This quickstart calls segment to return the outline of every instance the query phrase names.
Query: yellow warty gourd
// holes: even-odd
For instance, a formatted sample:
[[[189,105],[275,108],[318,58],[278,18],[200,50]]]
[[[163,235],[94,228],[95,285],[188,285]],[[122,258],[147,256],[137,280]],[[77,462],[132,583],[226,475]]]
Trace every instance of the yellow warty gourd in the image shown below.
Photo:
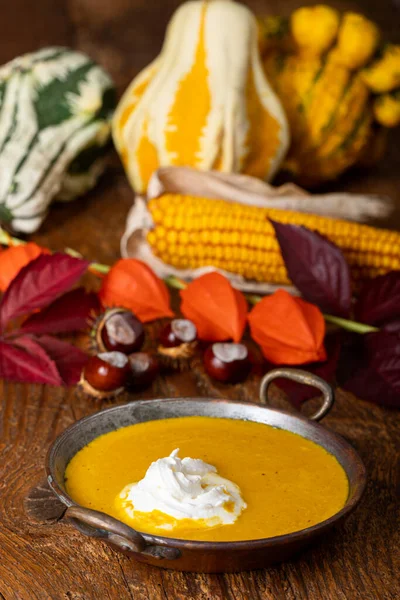
[[[190,166],[203,170],[215,169],[225,172],[241,172],[265,179],[270,179],[279,167],[288,146],[289,137],[287,121],[280,102],[267,81],[259,56],[257,23],[252,13],[244,6],[230,0],[193,0],[182,5],[175,13],[168,28],[160,56],[135,78],[125,93],[116,111],[113,122],[113,137],[131,183],[137,192],[145,192],[151,174],[161,165]]]
[[[383,138],[379,126],[394,127],[400,123],[400,117],[396,97],[374,98],[373,94],[391,92],[400,87],[400,46],[389,45],[381,47],[380,32],[375,24],[360,14],[349,12],[342,15],[333,8],[323,5],[299,8],[289,18],[269,17],[260,21],[260,44],[266,74],[283,104],[289,121],[291,134],[291,146],[283,166],[292,172],[297,180],[307,186],[335,178],[352,165],[381,154]]]
[[[368,87],[375,93],[384,93],[400,87],[400,45],[395,45],[391,44],[386,46],[382,54],[370,67],[365,69],[362,74],[363,79]]]
[[[400,122],[400,89],[395,93],[381,95],[383,96],[378,96],[374,103],[374,114],[377,120],[385,126],[388,127],[392,127],[396,125]]]
[[[321,5],[317,5],[310,8],[306,7],[300,8],[293,13],[291,21],[291,28],[299,49],[303,54],[313,56],[318,56],[329,49],[336,37],[339,29],[339,15],[337,11],[329,6]],[[312,27],[312,35],[310,35],[310,24]]]
[[[147,235],[147,240],[154,254],[165,263],[180,269],[197,268],[210,265],[258,282],[267,282],[281,285],[290,283],[270,219],[278,222],[304,226],[321,233],[341,248],[349,264],[354,280],[358,281],[374,277],[400,267],[400,233],[337,219],[286,210],[255,207],[235,202],[174,194],[165,194],[149,201],[148,206],[154,225]]]

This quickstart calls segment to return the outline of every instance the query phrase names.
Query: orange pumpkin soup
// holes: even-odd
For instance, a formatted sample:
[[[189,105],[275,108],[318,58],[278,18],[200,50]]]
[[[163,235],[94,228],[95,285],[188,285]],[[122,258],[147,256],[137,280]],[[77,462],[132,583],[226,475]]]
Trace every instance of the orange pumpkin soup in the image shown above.
[[[66,469],[66,490],[78,504],[104,512],[117,518],[142,532],[180,538],[213,541],[235,541],[265,538],[298,531],[328,519],[344,507],[348,494],[348,482],[345,472],[334,456],[318,445],[296,434],[256,422],[210,417],[183,417],[135,424],[100,436],[86,446],[73,457]],[[125,510],[119,494],[128,485],[142,480],[152,462],[170,455],[177,447],[180,456],[200,459],[217,469],[218,475],[229,480],[238,486],[246,506],[234,523],[192,528],[190,519],[172,520],[173,527],[167,531],[159,529],[163,514],[156,511],[147,513],[147,519]]]

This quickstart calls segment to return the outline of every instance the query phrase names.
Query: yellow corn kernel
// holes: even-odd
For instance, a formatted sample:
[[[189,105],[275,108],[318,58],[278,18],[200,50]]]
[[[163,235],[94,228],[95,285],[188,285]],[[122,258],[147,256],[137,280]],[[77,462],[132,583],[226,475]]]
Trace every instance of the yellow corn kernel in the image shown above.
[[[156,235],[154,231],[149,231],[148,235],[147,236],[147,240],[150,245],[150,246],[154,246],[156,241]]]
[[[400,269],[400,233],[322,216],[285,210],[243,206],[239,203],[220,200],[167,194],[150,202],[148,206],[152,215],[162,207],[165,211],[163,224],[155,223],[154,228],[148,232],[147,239],[155,255],[165,262],[179,268],[194,268],[210,265],[241,275],[248,279],[283,284],[290,283],[270,219],[279,222],[303,226],[319,232],[341,248],[349,264],[355,280],[370,278],[394,269]],[[203,217],[196,235],[191,231],[195,212],[194,208],[200,206]],[[245,220],[252,229],[246,232],[238,231],[238,223]],[[167,214],[173,195],[175,205],[173,217]],[[172,218],[172,225],[169,230],[166,225],[168,215]],[[221,229],[215,230],[216,220]],[[252,219],[247,220],[249,213]]]
[[[167,233],[166,239],[169,244],[173,244],[177,242],[178,240],[178,233],[176,230],[170,229]]]

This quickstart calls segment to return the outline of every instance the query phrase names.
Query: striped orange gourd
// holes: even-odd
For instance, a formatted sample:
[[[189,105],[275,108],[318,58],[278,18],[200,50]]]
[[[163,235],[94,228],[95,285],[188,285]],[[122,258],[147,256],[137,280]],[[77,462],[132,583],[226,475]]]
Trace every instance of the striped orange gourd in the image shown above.
[[[248,8],[232,0],[192,0],[181,5],[172,18],[167,31],[161,54],[133,80],[120,102],[113,119],[113,137],[132,186],[139,193],[146,191],[150,175],[161,166],[190,166],[203,171],[212,169],[224,172],[240,172],[269,180],[279,167],[288,146],[289,137],[287,121],[281,104],[268,82],[262,67],[258,46],[257,20]]]

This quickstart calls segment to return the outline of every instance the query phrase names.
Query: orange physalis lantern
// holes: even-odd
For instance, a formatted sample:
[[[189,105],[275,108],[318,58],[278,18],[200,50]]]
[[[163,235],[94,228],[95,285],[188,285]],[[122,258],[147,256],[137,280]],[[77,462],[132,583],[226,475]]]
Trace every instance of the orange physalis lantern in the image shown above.
[[[0,291],[5,291],[10,283],[21,269],[27,264],[36,258],[41,254],[49,254],[48,250],[39,246],[35,242],[30,242],[24,245],[19,245],[10,247],[0,253]]]
[[[293,365],[324,361],[327,357],[324,346],[325,326],[324,317],[318,307],[297,297],[292,296],[284,290],[279,290],[273,294],[262,299],[253,309],[248,317],[252,338],[259,344],[266,359],[275,364],[288,364]]]
[[[212,272],[201,276],[196,279],[180,292],[182,300],[181,311],[184,316],[195,323],[200,339],[210,341],[222,341],[231,339],[235,342],[240,342],[246,325],[247,309],[247,303],[242,293],[232,287],[227,278],[217,272]]]
[[[143,262],[135,259],[121,259],[115,263],[103,280],[99,295],[101,301],[104,306],[121,306],[132,310],[142,322],[146,322],[161,318],[174,316],[170,306],[170,298],[168,290],[164,282],[156,276],[154,272]]]

